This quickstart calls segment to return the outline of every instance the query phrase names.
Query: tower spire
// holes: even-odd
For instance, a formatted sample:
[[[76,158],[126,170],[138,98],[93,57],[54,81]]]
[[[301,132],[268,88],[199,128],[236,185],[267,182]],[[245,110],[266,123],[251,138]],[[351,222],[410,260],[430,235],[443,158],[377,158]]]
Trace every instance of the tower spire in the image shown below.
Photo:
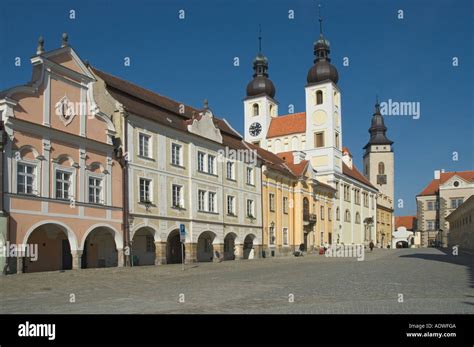
[[[318,5],[319,11],[319,16],[320,32],[320,36],[322,39],[323,35],[322,23],[323,19],[322,21],[321,8],[321,4]]]
[[[261,24],[259,24],[259,38],[258,36],[259,44],[259,53],[260,55],[262,51],[261,46],[262,37],[261,34]]]

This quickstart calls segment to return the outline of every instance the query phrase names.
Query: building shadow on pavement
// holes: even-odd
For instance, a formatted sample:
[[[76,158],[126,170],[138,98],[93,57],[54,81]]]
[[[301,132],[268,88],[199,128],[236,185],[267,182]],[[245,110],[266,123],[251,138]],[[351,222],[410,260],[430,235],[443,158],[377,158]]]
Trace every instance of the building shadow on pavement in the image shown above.
[[[400,258],[413,258],[444,262],[450,263],[467,267],[468,272],[468,276],[469,286],[474,289],[474,256],[470,254],[460,251],[458,255],[453,255],[451,249],[442,249],[438,248],[435,250],[439,251],[435,254],[431,253],[420,253],[404,255],[400,255]],[[474,306],[474,302],[465,301],[463,302]],[[474,297],[473,295],[466,295],[471,301]]]

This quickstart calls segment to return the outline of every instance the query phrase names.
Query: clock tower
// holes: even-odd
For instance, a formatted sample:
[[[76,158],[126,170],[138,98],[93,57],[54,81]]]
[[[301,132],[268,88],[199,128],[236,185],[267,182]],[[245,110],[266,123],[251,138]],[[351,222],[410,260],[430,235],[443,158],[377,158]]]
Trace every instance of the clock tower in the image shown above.
[[[274,100],[275,92],[275,88],[272,82],[268,77],[268,60],[261,52],[261,37],[259,37],[259,52],[253,62],[253,67],[254,71],[253,78],[247,86],[246,93],[246,97],[244,100],[244,124],[245,128],[244,136],[245,140],[266,149],[266,136],[272,117],[278,116],[278,103]]]

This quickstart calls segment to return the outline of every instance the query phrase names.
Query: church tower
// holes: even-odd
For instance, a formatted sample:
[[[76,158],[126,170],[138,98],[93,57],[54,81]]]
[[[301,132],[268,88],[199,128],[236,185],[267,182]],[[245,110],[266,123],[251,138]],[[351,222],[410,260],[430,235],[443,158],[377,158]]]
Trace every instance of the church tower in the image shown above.
[[[393,141],[389,140],[386,135],[387,127],[385,126],[383,117],[380,111],[380,106],[377,99],[375,107],[375,112],[372,117],[371,126],[369,129],[370,137],[369,141],[364,147],[365,152],[363,157],[364,167],[364,174],[374,186],[378,188],[381,193],[389,197],[392,201],[391,207],[393,210],[394,188],[394,164]]]
[[[253,67],[254,71],[253,78],[247,86],[246,93],[246,97],[244,100],[244,123],[245,131],[244,136],[245,140],[266,149],[266,138],[272,117],[278,116],[278,103],[274,100],[275,92],[275,88],[272,81],[268,77],[268,59],[261,53],[261,34],[259,37],[259,52],[253,62]]]
[[[320,174],[337,172],[342,173],[342,155],[341,151],[342,145],[341,104],[341,95],[337,86],[338,78],[338,71],[330,62],[329,54],[330,52],[330,42],[324,38],[322,27],[322,20],[320,15],[320,35],[319,40],[314,43],[314,64],[308,72],[307,79],[307,84],[305,88],[306,112],[306,147],[307,159],[311,160],[312,165]]]

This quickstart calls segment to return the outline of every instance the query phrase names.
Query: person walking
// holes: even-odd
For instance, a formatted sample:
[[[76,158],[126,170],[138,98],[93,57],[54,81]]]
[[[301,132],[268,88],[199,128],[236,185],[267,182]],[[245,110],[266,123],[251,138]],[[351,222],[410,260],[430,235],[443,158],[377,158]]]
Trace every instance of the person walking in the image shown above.
[[[374,247],[374,244],[372,240],[369,244],[370,251],[372,252]]]

